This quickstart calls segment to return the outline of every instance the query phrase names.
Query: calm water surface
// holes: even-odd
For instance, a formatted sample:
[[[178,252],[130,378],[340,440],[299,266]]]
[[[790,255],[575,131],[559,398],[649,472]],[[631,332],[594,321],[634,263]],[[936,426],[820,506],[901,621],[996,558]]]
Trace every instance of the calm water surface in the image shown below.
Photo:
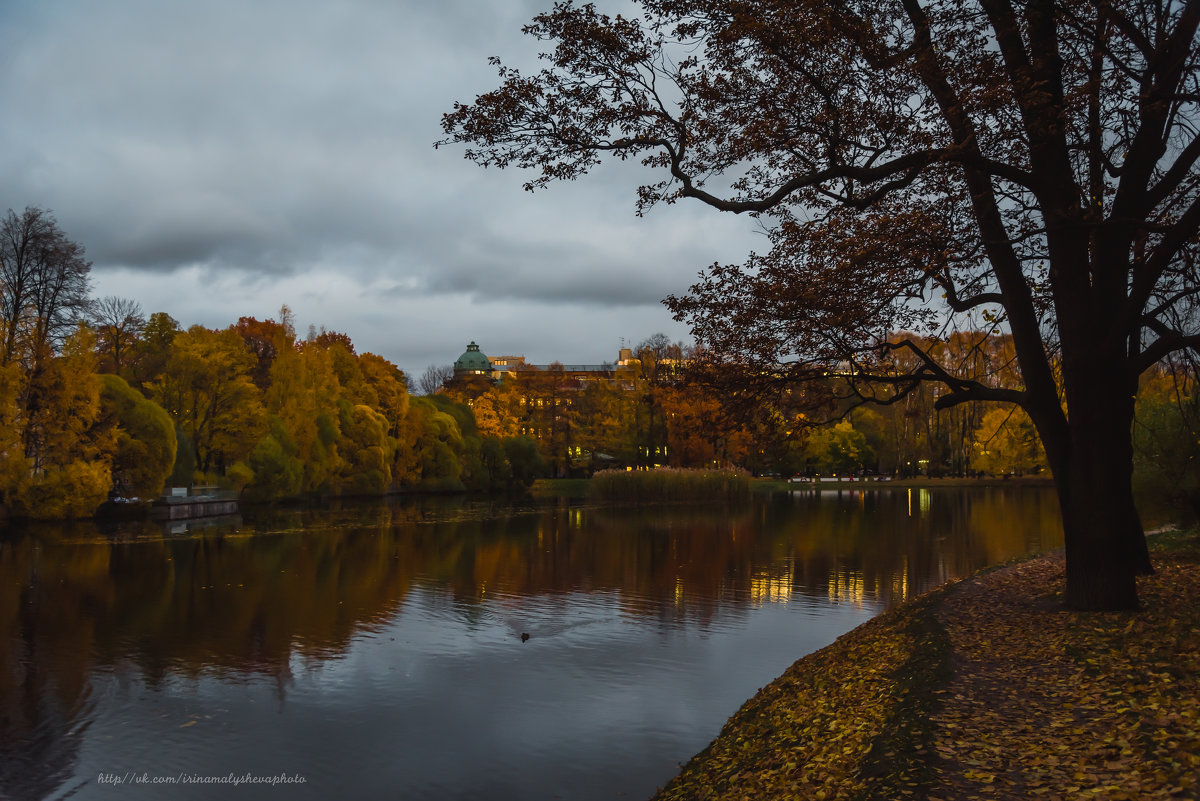
[[[0,797],[93,799],[210,798],[592,799],[647,798],[712,739],[739,705],[793,662],[897,602],[987,564],[1061,544],[1056,503],[1049,489],[907,490],[761,496],[744,507],[617,509],[555,503],[517,507],[448,501],[383,503],[322,510],[258,511],[202,528],[83,524],[4,530],[0,543]],[[199,784],[197,778],[302,776],[304,783],[231,787]]]

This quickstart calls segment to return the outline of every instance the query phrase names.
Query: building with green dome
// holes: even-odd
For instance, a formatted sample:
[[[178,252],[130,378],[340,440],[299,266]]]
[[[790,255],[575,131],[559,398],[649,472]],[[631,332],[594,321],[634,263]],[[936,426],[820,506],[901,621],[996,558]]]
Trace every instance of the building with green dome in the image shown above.
[[[491,377],[493,370],[492,365],[486,355],[481,352],[479,346],[472,340],[464,352],[453,364],[454,378],[459,379],[475,375]]]

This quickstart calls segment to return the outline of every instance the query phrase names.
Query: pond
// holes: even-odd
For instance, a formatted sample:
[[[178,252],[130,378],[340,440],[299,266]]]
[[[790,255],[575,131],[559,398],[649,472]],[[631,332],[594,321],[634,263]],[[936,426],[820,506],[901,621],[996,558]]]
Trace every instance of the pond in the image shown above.
[[[0,798],[215,798],[238,798],[575,799],[647,798],[711,740],[739,705],[801,657],[898,602],[991,563],[1061,544],[1056,501],[1048,488],[779,492],[740,506],[621,508],[587,506],[561,499],[515,506],[444,499],[348,504],[322,509],[246,510],[241,517],[167,529],[155,524],[33,526],[3,531],[0,545]]]

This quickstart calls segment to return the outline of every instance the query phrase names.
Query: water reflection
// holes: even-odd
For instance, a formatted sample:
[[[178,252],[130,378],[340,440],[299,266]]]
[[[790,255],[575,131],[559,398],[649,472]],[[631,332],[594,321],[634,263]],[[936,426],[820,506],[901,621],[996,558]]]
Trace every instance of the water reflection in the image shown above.
[[[645,796],[712,736],[739,702],[797,658],[885,607],[981,566],[1060,542],[1052,493],[1015,490],[780,494],[734,510],[707,508],[617,509],[556,504],[523,508],[472,502],[385,503],[271,511],[164,531],[158,524],[39,526],[5,533],[0,547],[0,795],[31,799],[59,793],[116,794],[96,784],[96,770],[142,752],[187,771],[261,765],[290,730],[288,747],[314,775],[306,790],[312,798],[338,792],[460,798],[485,792],[491,797],[538,798],[579,781],[613,778]],[[349,770],[382,742],[406,757]],[[221,724],[222,740],[187,741],[190,731]],[[749,668],[733,656],[747,647],[761,657]]]

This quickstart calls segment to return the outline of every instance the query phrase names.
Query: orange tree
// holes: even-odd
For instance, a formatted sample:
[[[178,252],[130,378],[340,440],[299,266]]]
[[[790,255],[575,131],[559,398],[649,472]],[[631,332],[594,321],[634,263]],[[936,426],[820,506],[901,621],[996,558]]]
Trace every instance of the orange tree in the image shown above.
[[[1067,551],[1066,601],[1076,608],[1113,609],[1137,606],[1135,573],[1150,566],[1131,490],[1131,426],[1138,376],[1168,354],[1200,344],[1195,301],[1200,198],[1197,28],[1200,0],[640,0],[641,17],[606,17],[590,6],[563,2],[533,20],[526,32],[550,44],[546,68],[530,76],[501,66],[501,87],[444,116],[444,142],[468,143],[467,157],[484,166],[533,168],[529,189],[582,175],[605,158],[640,160],[652,175],[639,192],[639,208],[689,197],[726,212],[760,215],[773,247],[738,266],[712,266],[689,293],[666,302],[709,349],[756,372],[794,379],[838,370],[862,396],[887,401],[926,381],[942,384],[941,409],[969,401],[1004,401],[1025,409],[1043,441],[1061,502]],[[1001,385],[958,374],[926,354],[919,340],[887,341],[887,331],[941,332],[982,323],[1011,331],[1021,379]],[[888,356],[899,348],[915,356],[902,373]]]

